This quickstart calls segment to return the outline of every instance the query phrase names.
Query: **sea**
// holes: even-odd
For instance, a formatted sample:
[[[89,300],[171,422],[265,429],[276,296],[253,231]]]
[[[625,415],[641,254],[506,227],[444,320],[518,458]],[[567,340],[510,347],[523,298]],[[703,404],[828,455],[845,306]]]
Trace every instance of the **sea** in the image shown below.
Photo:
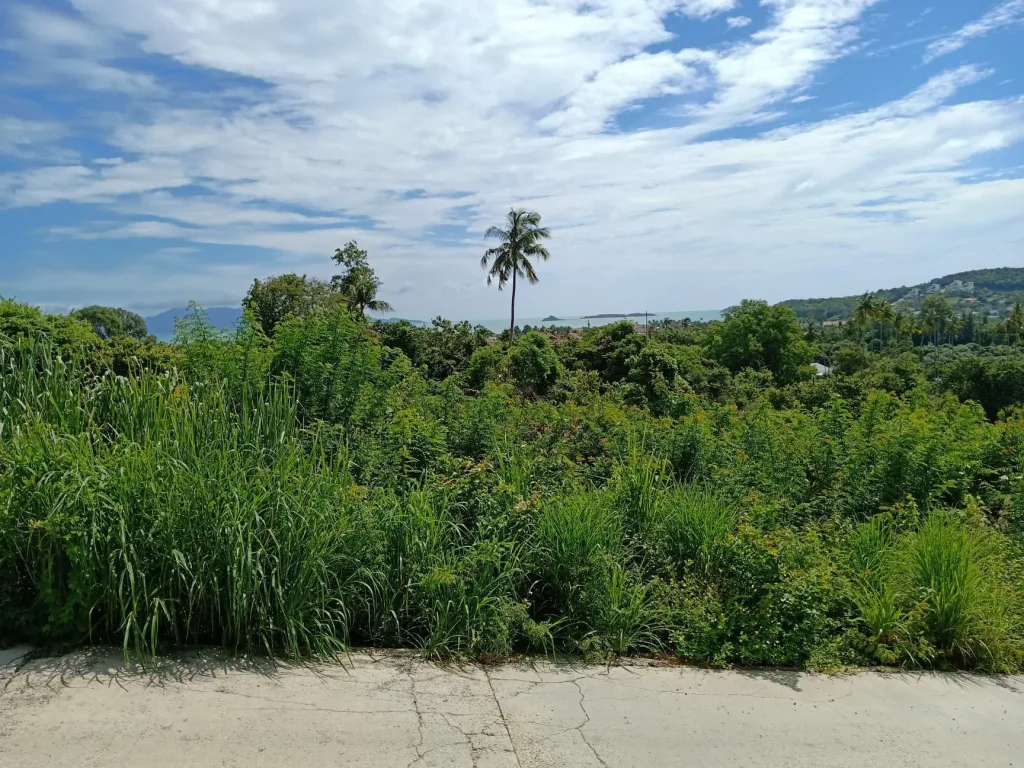
[[[587,318],[580,316],[555,315],[560,319],[556,321],[546,321],[540,317],[516,317],[516,324],[521,328],[527,325],[534,327],[567,327],[578,328],[595,327],[615,323],[625,319],[641,324],[645,322],[643,313],[627,317]],[[651,312],[647,316],[647,322],[664,319],[682,320],[687,318],[696,322],[708,322],[722,319],[722,310],[687,310],[685,311]],[[496,333],[509,328],[510,317],[499,319],[469,321],[475,325],[481,325]]]

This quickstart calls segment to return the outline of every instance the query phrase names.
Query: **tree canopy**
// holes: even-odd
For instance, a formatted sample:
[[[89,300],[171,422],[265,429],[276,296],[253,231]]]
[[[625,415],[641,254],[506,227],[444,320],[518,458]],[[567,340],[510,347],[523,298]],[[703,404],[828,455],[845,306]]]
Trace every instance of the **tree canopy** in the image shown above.
[[[745,368],[770,371],[779,383],[789,383],[811,376],[809,365],[813,360],[813,350],[803,337],[803,332],[793,311],[782,305],[769,306],[765,301],[744,300],[740,307],[727,312],[724,320],[710,331],[709,354],[735,373]]]
[[[394,311],[388,302],[376,297],[382,284],[369,264],[367,251],[358,247],[357,241],[351,241],[342,248],[336,250],[333,259],[336,263],[345,267],[345,272],[332,278],[332,283],[340,294],[345,297],[349,307],[354,314],[360,317],[368,310],[381,313]]]
[[[102,339],[110,339],[124,336],[140,340],[144,339],[149,335],[145,320],[139,315],[122,308],[92,305],[70,313],[77,319],[89,323],[95,333]]]

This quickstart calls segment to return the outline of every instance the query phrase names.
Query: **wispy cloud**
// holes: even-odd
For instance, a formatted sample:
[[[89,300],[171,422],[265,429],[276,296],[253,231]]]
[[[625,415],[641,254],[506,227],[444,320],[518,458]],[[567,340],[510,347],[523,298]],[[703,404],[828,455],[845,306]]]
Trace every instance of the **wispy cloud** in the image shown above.
[[[924,57],[924,62],[929,62],[939,57],[959,50],[972,40],[986,35],[999,28],[1024,22],[1024,0],[1004,0],[979,19],[966,25],[953,34],[935,41],[927,47]]]
[[[744,28],[752,23],[752,18],[745,16],[733,16],[726,19],[727,26],[730,28]]]
[[[714,15],[732,10],[737,4],[739,0],[681,0],[680,9],[684,14],[698,18],[708,18]]]

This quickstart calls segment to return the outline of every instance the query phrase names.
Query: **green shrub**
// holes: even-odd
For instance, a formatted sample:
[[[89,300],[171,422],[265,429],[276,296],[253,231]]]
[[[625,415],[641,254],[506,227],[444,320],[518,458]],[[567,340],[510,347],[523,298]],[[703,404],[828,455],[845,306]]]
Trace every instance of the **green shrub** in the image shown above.
[[[689,565],[705,575],[720,566],[729,546],[729,536],[735,529],[739,518],[734,506],[706,489],[696,486],[681,486],[670,490],[662,501],[658,527],[654,536],[657,545],[680,574],[684,573]]]
[[[1006,549],[994,532],[944,513],[932,513],[919,529],[896,533],[888,520],[882,516],[862,525],[850,542],[856,576],[853,595],[875,657],[886,662],[941,663],[999,671],[1018,668],[1022,655],[1019,602],[1009,578],[1010,568]]]

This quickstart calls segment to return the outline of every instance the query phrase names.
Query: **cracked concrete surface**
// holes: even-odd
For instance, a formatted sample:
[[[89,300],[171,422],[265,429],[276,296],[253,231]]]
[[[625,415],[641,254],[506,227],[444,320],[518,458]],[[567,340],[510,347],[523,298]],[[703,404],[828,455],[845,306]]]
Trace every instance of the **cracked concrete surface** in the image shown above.
[[[507,767],[578,766],[1001,766],[1024,765],[1024,683],[1022,679],[962,675],[865,673],[835,678],[791,672],[721,672],[645,664],[606,667],[543,662],[482,668],[474,665],[440,667],[403,655],[353,655],[336,664],[286,666],[196,651],[145,666],[126,664],[118,653],[87,652],[54,659],[25,659],[25,649],[0,651],[0,764],[7,768],[27,766],[290,766]]]

